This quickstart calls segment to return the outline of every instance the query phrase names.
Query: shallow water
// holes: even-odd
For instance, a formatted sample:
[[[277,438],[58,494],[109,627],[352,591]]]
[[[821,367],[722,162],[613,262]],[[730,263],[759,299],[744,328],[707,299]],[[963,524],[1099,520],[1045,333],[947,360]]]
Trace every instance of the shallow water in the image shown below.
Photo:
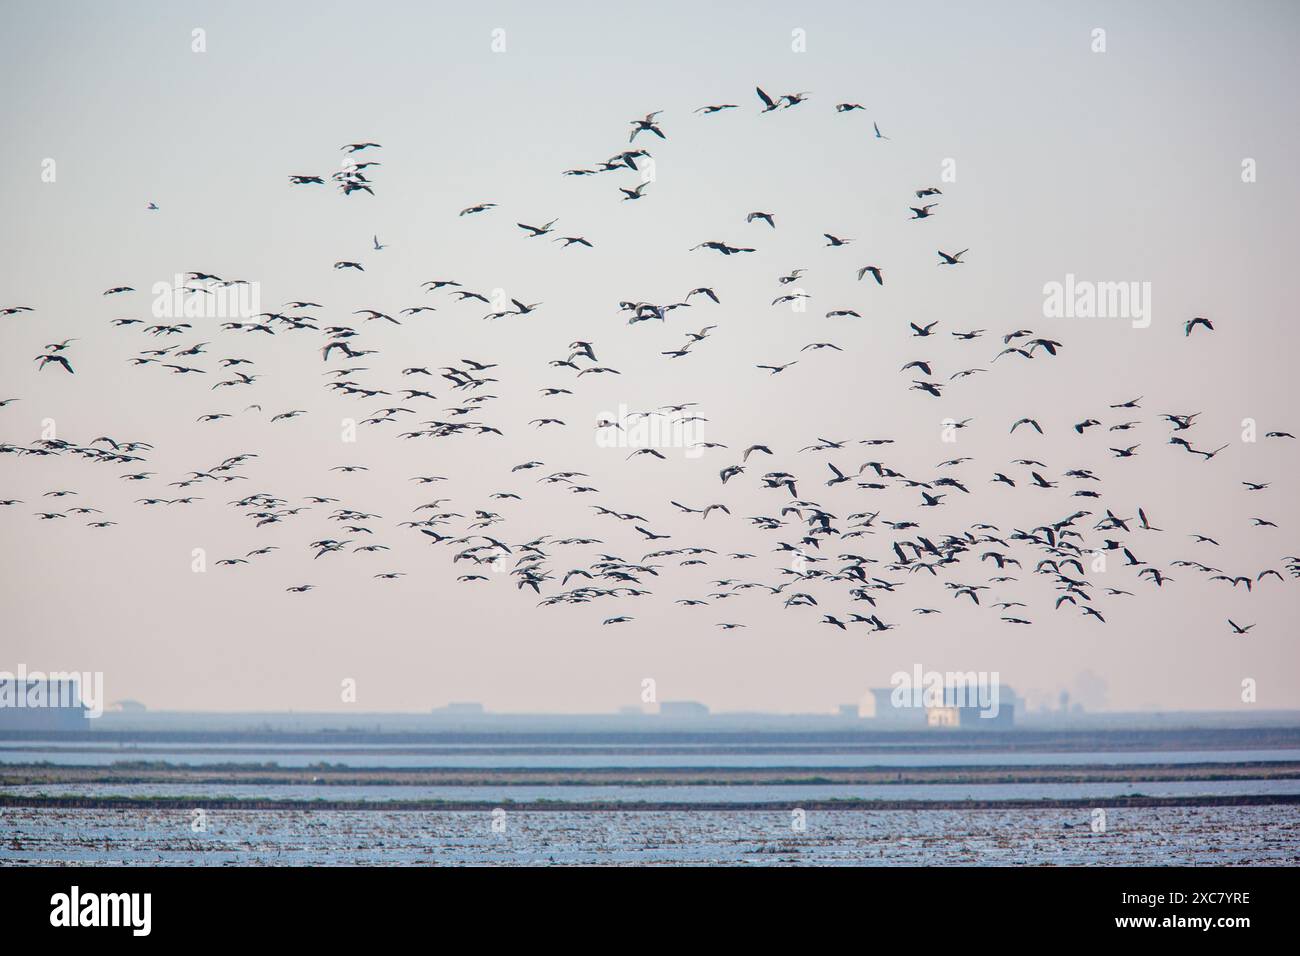
[[[1128,808],[1106,810],[1106,832],[1093,833],[1090,810],[1011,810],[813,811],[806,813],[806,830],[795,830],[788,811],[504,811],[504,832],[495,832],[489,812],[295,811],[209,811],[204,832],[193,832],[190,811],[152,809],[142,810],[0,809],[0,864],[330,865],[541,864],[973,865],[1065,864],[1082,865],[1295,865],[1300,862],[1300,808],[1292,806],[1256,807]]]

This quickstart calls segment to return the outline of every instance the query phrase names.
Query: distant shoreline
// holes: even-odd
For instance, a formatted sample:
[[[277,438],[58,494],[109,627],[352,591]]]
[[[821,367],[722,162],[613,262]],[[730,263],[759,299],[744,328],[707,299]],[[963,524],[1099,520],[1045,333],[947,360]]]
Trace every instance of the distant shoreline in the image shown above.
[[[578,801],[540,801],[518,802],[415,800],[369,801],[243,799],[180,797],[47,797],[0,794],[0,808],[95,810],[155,810],[187,813],[197,809],[209,811],[282,811],[489,812],[499,807],[522,812],[789,812],[792,802],[705,803]],[[860,811],[1076,809],[1158,807],[1174,808],[1240,806],[1300,805],[1300,794],[1160,797],[1141,795],[1070,799],[1015,799],[988,801],[916,800],[816,800],[800,802],[799,808],[811,811],[848,810]]]
[[[544,721],[527,730],[515,721],[484,718],[441,727],[367,728],[359,724],[341,728],[273,728],[269,724],[202,728],[168,725],[156,714],[158,726],[111,727],[108,714],[95,728],[72,731],[39,731],[0,727],[0,738],[6,750],[17,744],[62,749],[83,746],[183,750],[198,746],[211,753],[257,746],[328,748],[333,752],[362,751],[381,745],[391,755],[446,748],[461,753],[647,753],[684,752],[706,746],[713,753],[746,753],[761,747],[767,752],[801,752],[812,746],[825,753],[890,753],[909,746],[932,752],[955,751],[982,752],[1182,750],[1190,749],[1283,749],[1300,747],[1300,720],[1245,726],[1123,726],[990,729],[888,727],[864,720],[848,723],[821,721],[815,727],[777,720],[761,728],[741,728],[720,717],[664,726],[644,719],[635,727],[555,727]]]
[[[247,764],[185,765],[162,762],[119,762],[106,766],[81,766],[46,764],[0,764],[0,789],[16,786],[183,784],[193,786],[352,786],[619,786],[626,787],[808,785],[939,785],[1119,783],[1300,779],[1300,761],[1281,762],[1027,766],[879,767],[662,767],[524,768],[350,767],[338,764],[295,767]]]

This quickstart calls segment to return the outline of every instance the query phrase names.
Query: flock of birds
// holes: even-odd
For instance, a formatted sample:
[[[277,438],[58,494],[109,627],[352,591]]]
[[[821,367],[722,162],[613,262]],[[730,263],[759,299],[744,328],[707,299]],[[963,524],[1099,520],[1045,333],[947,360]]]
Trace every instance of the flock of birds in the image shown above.
[[[924,473],[905,473],[889,453],[894,437],[810,438],[804,447],[783,449],[761,442],[696,441],[702,489],[697,503],[666,500],[658,512],[642,514],[617,507],[586,473],[529,457],[500,477],[590,498],[591,530],[520,539],[507,533],[521,509],[536,523],[549,506],[516,490],[498,490],[470,503],[435,496],[398,521],[328,493],[295,500],[267,491],[227,494],[249,480],[261,454],[244,451],[182,474],[165,472],[150,441],[102,435],[84,443],[58,437],[0,444],[0,454],[31,462],[74,456],[106,467],[141,490],[139,508],[194,507],[218,495],[246,524],[249,547],[215,561],[223,569],[263,562],[287,546],[258,539],[270,525],[295,526],[319,516],[332,523],[301,537],[302,565],[391,550],[386,535],[408,533],[445,556],[463,584],[483,584],[499,574],[546,606],[599,604],[605,626],[633,621],[636,602],[657,597],[655,583],[665,567],[699,568],[700,590],[671,600],[688,608],[731,608],[752,592],[789,608],[810,607],[827,627],[875,633],[902,627],[906,616],[943,614],[944,608],[907,600],[916,580],[931,579],[960,607],[979,608],[1009,625],[1030,625],[1037,615],[1021,582],[1032,574],[1052,584],[1052,609],[1105,623],[1111,607],[1141,588],[1162,589],[1197,582],[1252,593],[1300,577],[1300,556],[1281,556],[1273,567],[1226,567],[1219,540],[1193,529],[1177,532],[1155,526],[1143,507],[1111,501],[1094,464],[1055,468],[1031,456],[990,467],[963,456],[943,461]],[[385,346],[382,330],[447,306],[486,307],[485,321],[544,314],[544,303],[511,299],[507,308],[451,277],[422,282],[420,306],[359,309],[341,322],[311,298],[290,300],[277,310],[200,327],[189,321],[114,318],[111,324],[145,344],[129,362],[197,381],[212,396],[246,393],[258,399],[261,382],[276,370],[248,358],[245,343],[302,333],[317,339],[327,390],[369,408],[362,426],[391,428],[395,441],[471,438],[511,442],[509,425],[491,421],[499,364],[477,358],[406,366],[395,381],[375,381],[365,363]],[[1071,426],[1080,449],[1126,461],[1147,453],[1158,439],[1208,463],[1230,447],[1197,434],[1198,411],[1150,412],[1143,396],[1115,401]],[[944,340],[980,356],[944,375],[929,357],[902,365],[908,391],[939,399],[954,385],[1017,362],[1059,360],[1067,345],[1028,328],[939,330],[938,321],[908,326],[916,343]],[[602,363],[594,340],[573,340],[545,368],[555,379],[535,389],[542,407],[559,406],[591,376],[620,376],[621,370]],[[945,526],[941,510],[953,497],[1000,495],[1001,504],[1052,502],[1051,521]],[[0,497],[0,513],[28,505],[42,522],[83,522],[90,529],[117,527],[80,489],[49,488],[38,503]],[[632,120],[626,145],[606,160],[562,171],[569,178],[640,172],[647,142],[668,139],[660,110]],[[348,159],[333,175],[292,174],[293,187],[334,184],[343,196],[372,195],[379,143],[358,141],[341,147]],[[699,285],[674,301],[616,303],[627,324],[670,321],[677,310],[723,306],[714,285]],[[595,423],[597,434],[611,434],[649,417],[680,427],[707,420],[695,402],[681,402]],[[97,356],[74,356],[75,337],[49,343],[35,358],[45,389]],[[766,534],[776,567],[765,567],[762,554],[710,545],[738,522]],[[557,230],[559,216],[543,223],[515,222],[523,237],[594,249],[593,240]],[[777,378],[810,355],[845,351],[834,341],[813,341],[794,354],[756,365],[756,371]],[[940,216],[943,192],[924,185],[899,204],[915,222]],[[661,353],[670,362],[690,358],[710,338],[727,332],[722,318],[684,334],[681,346]],[[803,304],[812,296],[798,287],[804,268],[773,275],[773,305]],[[1161,566],[1142,557],[1148,537],[1178,533],[1186,555]],[[603,537],[611,524],[625,525],[651,549],[638,554],[610,553]],[[200,297],[249,281],[191,270],[185,294]],[[710,238],[684,248],[727,258],[754,253],[757,246]],[[884,266],[860,260],[845,268],[866,291],[889,281]],[[795,109],[810,101],[807,91],[772,97],[758,88],[760,114]],[[734,490],[746,484],[771,498],[765,514],[740,514]],[[755,236],[780,228],[777,213],[760,208],[736,217]],[[535,431],[573,428],[562,412],[547,411],[526,422]],[[898,513],[872,501],[897,488],[916,496]],[[964,266],[969,249],[936,249],[938,266]],[[625,203],[653,195],[649,179],[619,190]],[[697,520],[689,537],[667,530],[666,514]],[[1214,333],[1211,320],[1195,316],[1182,327],[1186,336]],[[663,460],[663,448],[632,446],[626,460]],[[7,321],[35,321],[33,306],[0,308]],[[306,408],[276,408],[267,419],[282,424],[309,413]],[[1121,572],[1098,585],[1097,555],[1106,555]],[[727,609],[710,622],[726,631],[747,626]],[[860,306],[829,309],[827,320],[861,320]],[[473,202],[458,217],[494,215],[495,202]],[[1039,419],[1023,416],[1008,431],[1046,432]],[[855,239],[827,232],[823,248],[852,249]],[[204,428],[238,414],[216,408],[197,419]],[[1244,534],[1275,533],[1278,525],[1255,516]],[[723,102],[694,110],[704,118],[742,107]],[[127,302],[137,289],[123,283],[102,295]],[[408,480],[433,489],[448,476],[421,473]],[[1265,495],[1270,481],[1246,481],[1240,495]],[[296,576],[282,590],[301,595],[317,586]],[[393,582],[408,572],[370,569],[373,579]],[[337,260],[334,270],[365,272],[361,261]],[[334,466],[337,475],[368,471],[370,463]],[[1244,635],[1256,625],[1228,620],[1229,633]],[[1265,441],[1294,440],[1293,433],[1267,430]],[[840,115],[864,111],[860,103],[836,104]],[[1107,436],[1100,448],[1085,443],[1092,430]],[[975,426],[966,418],[948,420],[954,432]],[[4,396],[0,415],[20,400]],[[243,409],[262,414],[261,398]],[[888,141],[873,121],[871,137]]]

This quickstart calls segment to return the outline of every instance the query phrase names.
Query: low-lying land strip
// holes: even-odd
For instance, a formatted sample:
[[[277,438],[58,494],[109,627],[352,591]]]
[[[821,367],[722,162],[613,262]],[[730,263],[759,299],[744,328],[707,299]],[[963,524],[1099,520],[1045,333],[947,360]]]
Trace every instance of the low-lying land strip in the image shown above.
[[[167,763],[121,762],[99,768],[42,764],[0,764],[0,787],[41,785],[138,784],[240,785],[501,786],[519,785],[682,786],[806,785],[1047,784],[1300,779],[1300,762],[1022,766],[820,768],[778,767],[763,768],[695,767],[639,768],[352,768],[337,764],[295,768],[272,765],[228,764],[191,767]]]

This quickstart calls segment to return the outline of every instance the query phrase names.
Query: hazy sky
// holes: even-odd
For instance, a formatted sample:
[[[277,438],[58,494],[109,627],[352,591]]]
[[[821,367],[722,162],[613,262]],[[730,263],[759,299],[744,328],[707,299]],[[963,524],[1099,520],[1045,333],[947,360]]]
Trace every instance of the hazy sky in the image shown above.
[[[639,704],[642,679],[655,679],[659,699],[699,699],[720,710],[826,711],[911,668],[993,671],[1035,701],[1070,688],[1095,708],[1234,708],[1244,678],[1259,681],[1259,707],[1300,707],[1299,590],[1281,558],[1297,553],[1296,442],[1262,438],[1265,430],[1299,431],[1294,283],[1299,9],[1292,3],[862,4],[655,4],[624,13],[609,4],[4,3],[0,47],[11,83],[0,108],[0,305],[37,309],[0,319],[1,441],[29,449],[52,419],[59,437],[83,446],[100,435],[156,446],[130,467],[64,456],[0,455],[0,528],[0,668],[103,670],[107,697],[174,709],[420,710],[458,699],[500,710],[588,711]],[[1135,516],[1140,505],[1160,532],[1093,533],[1094,517],[1075,524],[1090,546],[1115,537],[1174,580],[1158,590],[1112,551],[1106,572],[1088,574],[1107,625],[1062,607],[1033,547],[1015,546],[1023,567],[974,607],[944,582],[985,583],[998,572],[977,547],[937,575],[887,569],[893,540],[959,533],[978,521],[1024,531],[1081,510]],[[549,547],[547,594],[603,552],[634,561],[663,547],[713,547],[700,567],[663,557],[649,596],[556,607],[399,524],[436,497],[467,518],[481,508],[505,517],[485,532],[514,545],[542,535],[599,538],[600,545]],[[874,535],[823,541],[820,555],[864,554],[896,593],[875,592],[888,633],[820,624],[822,614],[870,613],[841,583],[813,582],[687,607],[724,579],[783,584],[801,523],[763,532],[745,519],[778,515],[791,496],[758,480],[777,469],[799,475],[799,494],[838,516],[880,511]],[[152,286],[190,270],[257,282],[263,310],[310,299],[317,326],[355,325],[364,360],[320,359],[321,331],[234,332],[201,318],[186,335],[150,337]],[[689,401],[706,420],[698,437],[730,447],[658,460],[596,445],[598,418]],[[1044,317],[1044,285],[1070,275],[1097,282],[1150,282],[1153,321]],[[373,536],[343,534],[322,505],[262,529],[229,501],[259,491],[289,500],[324,494],[369,514]],[[949,472],[971,488],[923,509],[916,488],[825,487],[828,460],[850,475],[870,459],[924,481]],[[629,121],[655,109],[667,140],[640,134],[655,163],[643,200],[621,201],[636,172],[561,177],[628,148]],[[289,174],[330,175],[344,159],[341,144],[371,140],[373,196],[287,183]],[[505,434],[398,439],[474,393],[498,396],[472,415]],[[420,289],[431,278],[544,304],[531,314],[484,322],[485,306]],[[491,385],[469,393],[400,370],[467,359],[496,364]],[[676,302],[699,285],[718,291],[658,320],[628,325],[619,301]],[[199,343],[206,353],[177,360],[206,374],[127,364],[143,350]],[[1170,443],[1162,413],[1195,413],[1194,447],[1227,449],[1208,462]],[[1059,355],[993,357],[1016,328],[1064,343]],[[257,453],[231,483],[167,486],[238,453]],[[604,376],[548,367],[575,340],[592,341]],[[418,409],[342,442],[340,421],[396,404]],[[395,393],[368,399],[327,392],[327,369],[352,366],[363,385]],[[345,535],[392,549],[313,558],[308,541]],[[1173,560],[1198,560],[1233,575],[1280,570],[1249,593]],[[223,356],[252,359],[255,385],[214,390]],[[587,236],[591,249],[528,238],[515,225],[559,218],[555,234]],[[772,94],[811,91],[806,103],[761,115],[755,84]],[[723,487],[717,474],[754,442],[772,447]],[[908,221],[917,188],[942,188],[933,218]],[[912,389],[914,359],[930,360],[942,399]],[[32,359],[64,338],[75,376]],[[560,470],[583,472],[591,495],[536,480]],[[591,505],[645,516],[655,543]],[[435,305],[392,325],[351,313]],[[1030,628],[1000,621],[997,600],[1023,601]],[[718,326],[682,360],[661,356],[707,324]],[[1041,461],[1056,490],[1033,488],[1019,457]],[[77,505],[105,513],[39,522],[33,513]],[[758,249],[731,257],[689,247],[709,239]],[[732,514],[682,514],[668,502],[727,505]],[[281,549],[234,568],[214,564],[268,544]],[[941,441],[943,418],[974,419],[953,444]],[[811,295],[804,312],[771,300],[796,288]],[[205,500],[146,508],[134,499],[185,495]],[[963,265],[939,269],[936,251],[968,249]],[[813,592],[820,606],[781,608],[791,591]],[[819,438],[848,441],[842,451],[799,452]],[[1182,334],[1191,316],[1211,317],[1216,331]],[[885,287],[855,277],[867,263],[884,269]],[[428,388],[438,400],[403,401],[401,387]],[[358,682],[357,704],[339,702],[344,678]],[[775,213],[777,229],[744,220],[754,210]],[[1102,483],[1064,478],[1070,468],[1092,468]],[[1244,418],[1258,421],[1259,442],[1241,441]],[[1136,457],[1119,460],[1107,448],[1140,443]],[[191,571],[192,549],[206,549],[207,572]],[[721,102],[740,106],[708,117],[691,111]],[[456,216],[478,201],[500,204],[482,215]],[[777,377],[754,368],[799,360]],[[921,522],[895,534],[882,520]],[[827,249],[823,232],[855,240]],[[1143,395],[1138,411],[1107,408]],[[1257,626],[1234,636],[1226,619]],[[457,518],[442,533],[473,533]]]

